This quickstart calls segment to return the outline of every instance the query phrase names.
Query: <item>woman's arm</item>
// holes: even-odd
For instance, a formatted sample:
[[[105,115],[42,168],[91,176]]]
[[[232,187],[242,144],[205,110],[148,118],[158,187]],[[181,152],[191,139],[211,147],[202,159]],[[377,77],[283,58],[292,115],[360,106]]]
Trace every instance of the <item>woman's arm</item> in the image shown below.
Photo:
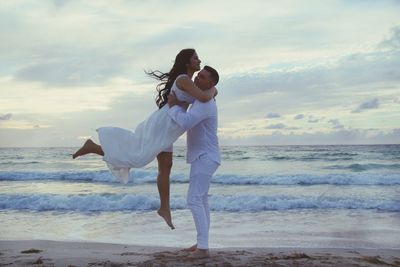
[[[186,76],[181,76],[176,82],[178,88],[188,93],[198,100],[202,102],[207,102],[213,98],[216,92],[216,88],[214,87],[211,88],[207,90],[202,90],[195,85],[192,80],[191,80]]]

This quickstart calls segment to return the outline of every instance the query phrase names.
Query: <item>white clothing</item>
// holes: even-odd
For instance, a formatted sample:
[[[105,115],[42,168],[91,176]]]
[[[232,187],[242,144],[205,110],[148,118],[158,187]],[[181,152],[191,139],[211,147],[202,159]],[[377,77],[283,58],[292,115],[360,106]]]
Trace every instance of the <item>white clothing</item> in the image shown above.
[[[167,103],[160,109],[151,114],[149,118],[139,124],[133,132],[129,130],[116,127],[102,127],[97,129],[101,146],[104,152],[103,158],[113,175],[119,179],[122,183],[127,183],[129,178],[129,170],[134,167],[137,168],[142,167],[153,161],[158,154],[163,151],[167,151],[172,149],[172,144],[186,131],[174,121],[171,118],[168,114],[169,107]],[[189,103],[193,103],[194,99],[191,95],[179,89],[176,85],[176,80],[183,75],[178,75],[170,91],[174,91],[178,99]]]
[[[162,152],[171,152],[172,154],[173,150],[173,144],[171,145],[167,148],[162,150]]]
[[[187,112],[181,107],[177,105],[170,108],[168,112],[172,119],[184,129],[187,130],[187,162],[190,163],[197,159],[200,155],[205,154],[211,159],[219,164],[220,162],[220,154],[217,134],[218,122],[218,115],[216,103],[214,99],[213,99],[205,103],[195,100],[191,107]]]
[[[191,211],[194,220],[197,233],[197,248],[202,249],[208,249],[208,240],[210,225],[210,211],[208,203],[208,192],[212,176],[218,167],[218,163],[208,157],[208,155],[204,154],[191,163],[190,174],[189,187],[187,195],[187,204]]]
[[[188,206],[191,210],[195,224],[197,233],[197,248],[202,249],[208,249],[208,241],[210,222],[210,211],[208,203],[208,192],[212,176],[220,164],[220,155],[218,143],[217,130],[218,123],[217,106],[213,99],[206,103],[195,100],[192,106],[187,112],[179,106],[174,106],[167,112],[183,129],[187,130],[187,162],[191,164],[189,186],[187,197],[187,202]]]

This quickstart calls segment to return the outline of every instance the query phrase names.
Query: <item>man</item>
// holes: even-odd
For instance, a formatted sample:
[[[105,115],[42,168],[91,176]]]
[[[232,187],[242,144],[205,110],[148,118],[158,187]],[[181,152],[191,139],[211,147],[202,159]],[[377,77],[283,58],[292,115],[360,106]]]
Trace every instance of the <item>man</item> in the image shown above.
[[[183,109],[184,103],[178,101],[172,93],[168,98],[168,103],[170,107],[169,114],[174,121],[187,131],[187,163],[191,163],[189,187],[187,197],[187,203],[193,215],[197,233],[197,243],[187,250],[191,252],[190,257],[195,258],[209,257],[208,241],[210,222],[210,214],[208,202],[208,192],[212,176],[220,164],[220,156],[217,133],[217,107],[214,99],[204,103],[196,100],[187,112]],[[219,80],[219,76],[216,70],[206,65],[197,75],[194,82],[200,89],[206,90],[216,85]]]

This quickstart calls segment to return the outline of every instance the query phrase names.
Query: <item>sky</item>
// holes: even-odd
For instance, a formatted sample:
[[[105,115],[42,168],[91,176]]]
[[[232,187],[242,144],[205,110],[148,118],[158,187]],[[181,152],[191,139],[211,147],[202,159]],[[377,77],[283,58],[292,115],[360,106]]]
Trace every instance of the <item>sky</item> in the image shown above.
[[[97,140],[96,128],[103,126],[116,126],[132,130],[158,108],[155,103],[157,81],[146,76],[144,70],[160,70],[168,73],[177,53],[183,48],[195,48],[203,64],[213,66],[220,74],[217,101],[219,116],[219,137],[221,145],[311,145],[334,144],[400,144],[400,16],[400,1],[378,0],[340,0],[218,1],[136,1],[14,0],[0,2],[0,147],[61,147],[80,146],[87,137]],[[176,144],[185,145],[185,135]]]

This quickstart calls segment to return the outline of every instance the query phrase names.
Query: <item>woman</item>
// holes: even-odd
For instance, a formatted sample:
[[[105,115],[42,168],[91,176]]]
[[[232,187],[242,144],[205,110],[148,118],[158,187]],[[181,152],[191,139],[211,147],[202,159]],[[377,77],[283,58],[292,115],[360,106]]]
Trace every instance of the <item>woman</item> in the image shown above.
[[[167,73],[163,73],[159,71],[148,72],[149,77],[150,76],[162,82],[157,85],[158,97],[156,101],[160,109],[155,112],[147,119],[138,125],[134,132],[124,129],[116,127],[102,127],[97,129],[101,146],[89,139],[84,144],[72,157],[75,158],[86,154],[93,153],[101,155],[114,176],[118,178],[121,182],[127,183],[129,178],[129,170],[133,167],[139,168],[144,166],[149,163],[157,156],[158,164],[158,169],[157,184],[160,196],[160,207],[158,213],[173,230],[174,228],[171,217],[169,199],[169,177],[172,166],[172,145],[184,131],[184,130],[169,117],[168,112],[169,107],[166,105],[170,91],[174,91],[178,99],[191,104],[195,98],[203,102],[209,101],[215,94],[215,88],[205,91],[198,88],[192,81],[193,74],[200,69],[200,61],[194,49],[185,49],[180,51],[176,57],[172,69]]]

